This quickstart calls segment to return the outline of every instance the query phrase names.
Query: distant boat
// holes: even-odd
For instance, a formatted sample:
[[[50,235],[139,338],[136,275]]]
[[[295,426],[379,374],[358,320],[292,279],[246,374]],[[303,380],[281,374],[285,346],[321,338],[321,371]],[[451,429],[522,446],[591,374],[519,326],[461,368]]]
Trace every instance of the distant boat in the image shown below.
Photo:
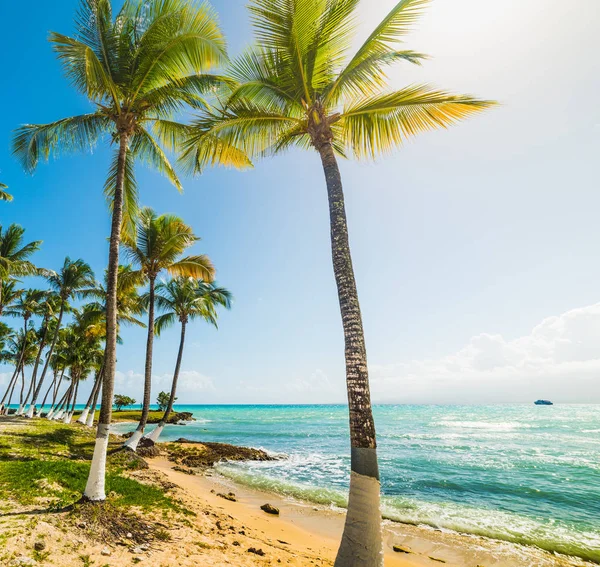
[[[548,400],[538,400],[533,403],[536,405],[553,405],[553,402],[552,402]]]

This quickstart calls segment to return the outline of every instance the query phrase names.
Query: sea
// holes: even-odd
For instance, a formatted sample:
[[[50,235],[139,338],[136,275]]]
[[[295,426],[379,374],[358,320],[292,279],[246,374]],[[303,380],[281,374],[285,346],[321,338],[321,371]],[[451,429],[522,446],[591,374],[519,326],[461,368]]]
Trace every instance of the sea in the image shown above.
[[[567,405],[539,406],[525,404],[483,406],[379,405],[374,407],[382,489],[382,513],[389,520],[476,535],[527,545],[600,563],[600,405]],[[224,463],[216,467],[221,474],[239,483],[325,506],[344,507],[347,499],[350,461],[347,406],[339,405],[178,405],[175,410],[191,412],[196,420],[185,425],[168,425],[160,440],[173,440],[183,437],[192,440],[221,442],[264,449],[282,458],[267,462]],[[132,424],[116,424],[115,430],[124,432],[133,428]]]

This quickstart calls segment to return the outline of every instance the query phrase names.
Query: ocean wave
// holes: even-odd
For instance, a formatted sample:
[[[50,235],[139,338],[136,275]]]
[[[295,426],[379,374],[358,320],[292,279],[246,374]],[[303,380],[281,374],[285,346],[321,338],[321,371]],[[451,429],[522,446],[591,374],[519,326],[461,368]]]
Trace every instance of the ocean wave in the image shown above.
[[[516,429],[529,429],[535,427],[534,425],[517,422],[497,422],[475,421],[464,421],[442,420],[432,422],[431,425],[445,427],[454,428],[475,429],[501,431],[512,431]]]
[[[382,515],[384,519],[407,524],[424,526],[485,537],[512,543],[534,546],[550,552],[573,556],[600,563],[600,532],[576,530],[567,524],[553,520],[538,520],[502,511],[479,508],[453,503],[431,502],[399,496],[382,496]],[[281,477],[275,478],[260,471],[256,467],[248,468],[235,464],[218,464],[216,470],[225,477],[252,488],[281,495],[297,501],[303,501],[328,507],[343,508],[347,507],[347,491],[329,488],[317,487],[308,483],[292,482]]]

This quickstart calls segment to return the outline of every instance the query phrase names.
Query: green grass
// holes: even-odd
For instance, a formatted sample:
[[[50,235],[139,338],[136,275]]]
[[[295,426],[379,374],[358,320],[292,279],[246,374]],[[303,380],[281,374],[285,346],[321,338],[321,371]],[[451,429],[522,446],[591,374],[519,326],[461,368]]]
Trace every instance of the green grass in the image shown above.
[[[0,422],[2,441],[0,448],[0,500],[16,501],[24,505],[34,505],[40,496],[49,500],[48,508],[60,508],[76,502],[81,496],[85,487],[95,440],[93,432],[78,425],[65,425],[38,419],[28,422],[11,423],[10,418]],[[118,507],[136,506],[145,509],[178,510],[177,504],[164,494],[163,490],[124,476],[125,471],[145,468],[145,463],[129,452],[119,451],[108,458],[106,493],[110,495],[111,503]],[[112,438],[109,444],[109,452],[120,447],[122,442],[116,438]]]

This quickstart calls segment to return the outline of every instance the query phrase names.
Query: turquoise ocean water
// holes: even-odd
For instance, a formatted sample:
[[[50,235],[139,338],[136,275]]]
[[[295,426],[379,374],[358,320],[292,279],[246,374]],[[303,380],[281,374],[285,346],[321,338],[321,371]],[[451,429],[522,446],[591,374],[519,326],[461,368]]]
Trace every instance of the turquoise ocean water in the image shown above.
[[[378,406],[374,408],[378,436],[384,517],[412,524],[422,524],[524,544],[600,562],[600,405],[558,405],[545,407],[532,405],[457,406]],[[238,482],[321,504],[344,506],[349,476],[349,444],[346,406],[192,406],[178,405],[176,410],[192,412],[197,421],[184,426],[167,426],[160,440],[172,440],[183,437],[193,440],[223,442],[266,449],[285,458],[273,462],[218,465],[219,472]],[[132,429],[131,425],[116,425],[118,431]]]

